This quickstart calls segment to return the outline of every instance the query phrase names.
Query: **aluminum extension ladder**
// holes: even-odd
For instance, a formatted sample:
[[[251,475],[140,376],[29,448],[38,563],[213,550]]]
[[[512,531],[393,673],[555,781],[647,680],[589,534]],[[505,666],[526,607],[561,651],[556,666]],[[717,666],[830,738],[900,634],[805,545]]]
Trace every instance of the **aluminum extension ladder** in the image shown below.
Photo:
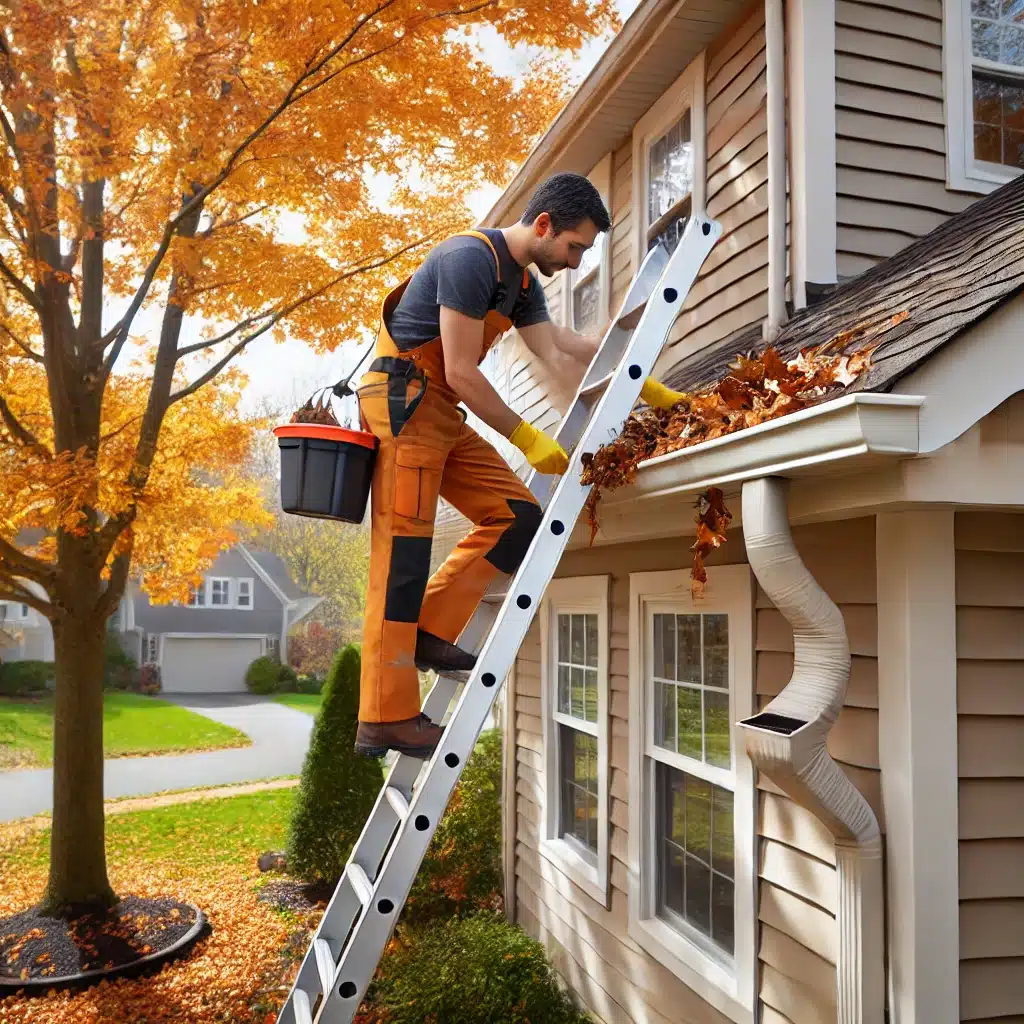
[[[544,508],[542,523],[520,567],[504,593],[500,606],[486,598],[460,638],[460,645],[480,654],[430,763],[403,755],[397,758],[347,864],[277,1021],[283,1024],[350,1024],[367,990],[432,837],[468,757],[473,750],[502,682],[509,672],[591,490],[580,483],[582,455],[617,437],[637,400],[644,380],[651,372],[701,266],[721,234],[720,224],[693,217],[672,256],[660,244],[648,253],[555,436],[571,455],[568,471],[560,478],[532,473],[527,485]],[[422,709],[433,721],[441,721],[456,693],[461,680],[441,676],[430,692]]]

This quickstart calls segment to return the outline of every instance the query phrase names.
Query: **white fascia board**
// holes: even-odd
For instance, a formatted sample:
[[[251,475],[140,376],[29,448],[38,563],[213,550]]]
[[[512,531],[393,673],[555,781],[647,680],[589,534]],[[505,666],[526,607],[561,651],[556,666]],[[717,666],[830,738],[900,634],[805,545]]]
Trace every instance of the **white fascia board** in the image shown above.
[[[696,491],[766,476],[800,476],[818,472],[828,464],[843,463],[843,470],[855,470],[858,462],[876,461],[879,457],[907,458],[918,453],[918,420],[924,400],[921,396],[862,393],[850,395],[641,463],[634,485],[601,499],[608,506],[624,501]]]
[[[248,550],[243,543],[237,542],[236,548],[253,570],[265,583],[286,608],[290,608],[294,604],[281,589],[273,579]]]

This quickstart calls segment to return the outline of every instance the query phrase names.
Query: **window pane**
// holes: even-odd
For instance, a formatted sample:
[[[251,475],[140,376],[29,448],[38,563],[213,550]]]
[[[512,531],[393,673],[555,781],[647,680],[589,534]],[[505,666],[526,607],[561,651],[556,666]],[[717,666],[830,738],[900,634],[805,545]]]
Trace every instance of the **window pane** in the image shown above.
[[[1000,60],[1000,35],[999,26],[994,22],[973,18],[972,23],[972,52],[974,56],[997,62]]]
[[[593,670],[585,670],[585,703],[584,714],[586,721],[596,723],[598,719],[598,711],[597,672]]]
[[[662,242],[670,254],[674,252],[682,237],[689,220],[689,214],[687,211],[671,221],[661,233],[651,239],[647,246],[648,252]]]
[[[652,647],[653,661],[653,673],[655,677],[666,678],[664,663],[664,624],[667,616],[656,613],[653,617],[653,643]]]
[[[701,722],[701,690],[680,686],[678,690],[677,705],[677,716],[678,752],[699,760],[703,759],[703,748]]]
[[[584,718],[584,679],[585,681],[584,669],[573,667],[571,670],[571,697],[570,714],[575,717]]]
[[[710,764],[727,769],[731,767],[730,742],[729,697],[728,693],[706,690],[704,694],[705,708],[706,761]]]
[[[665,615],[663,642],[664,646],[664,666],[665,678],[670,679],[676,678],[675,671],[675,615]]]
[[[734,882],[715,873],[712,878],[712,925],[711,936],[715,943],[731,955],[734,951]]]
[[[1006,82],[976,72],[973,78],[974,100],[974,154],[977,159],[1024,168],[1024,155],[1021,134],[1024,130],[1024,82]]]
[[[698,860],[688,855],[686,858],[685,883],[686,918],[690,924],[706,935],[710,935],[711,877],[711,870]]]
[[[713,800],[712,866],[715,871],[726,875],[730,878],[734,878],[734,853],[733,794],[719,787],[714,787]]]
[[[678,678],[682,681],[697,684],[701,684],[701,615],[683,615],[677,617],[677,666]]]
[[[584,615],[572,615],[571,620],[571,644],[570,648],[571,654],[570,661],[575,665],[585,665],[585,652],[584,648],[585,638]]]
[[[703,639],[704,653],[704,685],[727,689],[729,685],[728,672],[728,615],[705,615],[704,620],[704,635]]]
[[[567,714],[570,712],[570,669],[564,665],[558,665],[558,708],[560,712]]]
[[[586,616],[586,659],[585,664],[589,667],[597,669],[599,662],[598,615],[590,614]]]
[[[560,834],[572,836],[582,844],[596,850],[598,835],[597,804],[597,750],[596,739],[562,724],[559,729],[561,772]]]
[[[657,682],[656,687],[656,710],[655,741],[658,745],[670,750],[676,751],[676,687],[668,683]]]
[[[648,223],[652,224],[669,211],[672,206],[692,190],[693,174],[693,149],[690,137],[690,113],[688,109],[676,124],[654,143],[649,152],[649,188]]]
[[[565,663],[570,661],[569,650],[570,616],[566,615],[558,615],[558,648],[557,661]]]
[[[686,775],[686,796],[685,811],[686,825],[685,846],[688,852],[710,866],[711,860],[711,809],[712,785],[695,777]]]

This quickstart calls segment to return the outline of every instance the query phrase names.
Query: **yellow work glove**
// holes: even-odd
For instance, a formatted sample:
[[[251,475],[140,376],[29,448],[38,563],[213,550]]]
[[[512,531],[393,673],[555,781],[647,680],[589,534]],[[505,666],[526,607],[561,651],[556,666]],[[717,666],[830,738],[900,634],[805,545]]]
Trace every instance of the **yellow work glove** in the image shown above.
[[[522,451],[530,465],[542,473],[561,475],[568,469],[568,457],[561,445],[547,434],[522,420],[509,437],[510,442]]]
[[[653,378],[648,377],[641,391],[640,396],[650,407],[665,410],[670,410],[680,401],[688,397],[686,393],[673,390],[660,383]]]

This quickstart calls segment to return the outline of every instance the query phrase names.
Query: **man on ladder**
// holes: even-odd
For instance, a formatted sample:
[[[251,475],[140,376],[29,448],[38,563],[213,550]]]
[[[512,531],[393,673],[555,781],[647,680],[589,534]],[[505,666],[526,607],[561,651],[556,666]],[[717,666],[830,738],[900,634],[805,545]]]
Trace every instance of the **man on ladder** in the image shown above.
[[[378,758],[390,750],[421,758],[430,758],[444,730],[421,714],[417,669],[459,673],[473,669],[475,657],[455,644],[496,573],[514,574],[525,555],[541,520],[541,509],[531,493],[492,446],[466,424],[460,402],[515,445],[538,472],[563,474],[568,466],[567,454],[556,441],[521,418],[505,404],[478,368],[488,350],[510,327],[516,327],[525,343],[574,390],[602,340],[551,324],[541,286],[527,267],[534,263],[546,276],[576,266],[601,232],[610,230],[610,218],[597,190],[585,177],[566,173],[548,178],[534,193],[519,223],[507,228],[463,232],[435,245],[417,271],[384,299],[374,361],[359,385],[362,425],[381,439],[372,485],[370,578],[364,620],[359,723],[356,750]],[[434,519],[439,495],[475,524],[428,581]],[[651,405],[668,409],[683,396],[648,378],[641,395]]]

